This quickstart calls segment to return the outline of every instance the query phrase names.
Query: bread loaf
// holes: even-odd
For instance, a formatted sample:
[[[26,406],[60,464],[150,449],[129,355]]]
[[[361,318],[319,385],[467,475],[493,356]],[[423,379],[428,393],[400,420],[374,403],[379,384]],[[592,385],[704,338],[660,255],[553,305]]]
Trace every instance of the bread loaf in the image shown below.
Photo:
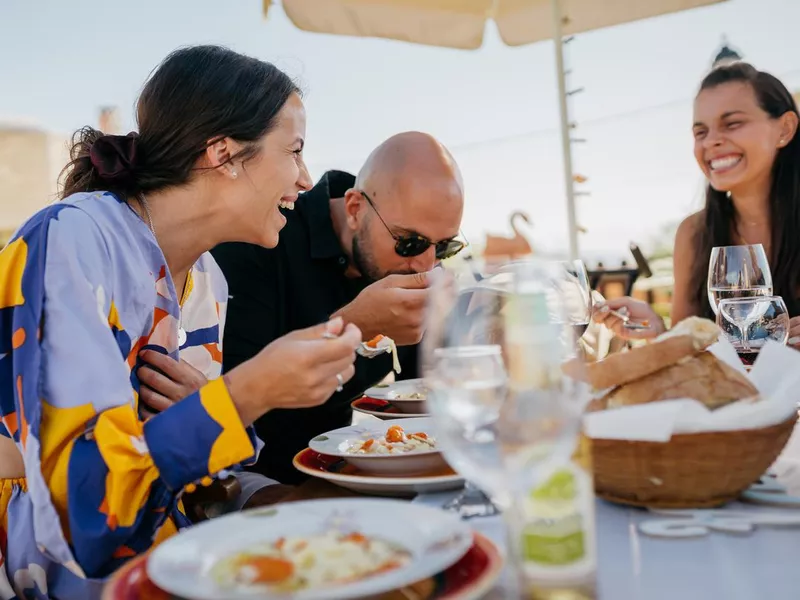
[[[596,390],[603,390],[636,381],[699,354],[717,341],[720,331],[716,324],[709,320],[691,316],[648,344],[636,347],[627,352],[613,354],[601,361],[583,364],[576,359],[565,364],[563,370],[568,375],[588,381]]]
[[[739,400],[757,397],[758,391],[743,374],[718,359],[708,351],[662,369],[645,377],[618,387],[592,403],[588,409],[595,410],[636,405],[665,400],[687,398],[697,400],[712,410]]]

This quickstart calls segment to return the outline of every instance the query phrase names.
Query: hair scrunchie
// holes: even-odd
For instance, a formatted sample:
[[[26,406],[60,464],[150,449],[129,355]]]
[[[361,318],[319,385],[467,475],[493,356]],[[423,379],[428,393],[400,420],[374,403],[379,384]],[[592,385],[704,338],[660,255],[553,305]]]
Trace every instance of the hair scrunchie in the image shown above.
[[[100,179],[114,186],[130,188],[136,183],[136,171],[138,136],[134,131],[125,136],[119,135],[103,135],[94,142],[90,150],[90,161],[95,168]]]

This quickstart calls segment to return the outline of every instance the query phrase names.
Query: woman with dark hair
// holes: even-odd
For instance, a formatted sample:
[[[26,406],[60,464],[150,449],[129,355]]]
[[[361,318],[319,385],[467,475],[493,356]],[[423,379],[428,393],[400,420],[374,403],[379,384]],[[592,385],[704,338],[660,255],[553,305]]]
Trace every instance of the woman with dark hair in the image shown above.
[[[674,289],[672,309],[672,324],[691,316],[699,316],[714,319],[707,295],[707,276],[711,250],[716,246],[762,244],[769,260],[775,294],[783,297],[791,317],[790,343],[798,343],[800,332],[800,137],[796,135],[800,117],[793,96],[777,78],[746,63],[739,62],[714,69],[705,77],[695,100],[693,129],[695,157],[708,182],[704,209],[683,220],[677,231],[674,252]],[[633,334],[622,328],[620,319],[608,313],[599,312],[596,318],[605,322],[619,335],[642,337],[652,336],[663,330],[663,324],[647,305],[627,298],[609,301],[609,306],[614,309],[627,308],[633,319],[650,320],[654,325],[653,329]]]
[[[279,208],[292,208],[300,192],[312,185],[302,158],[306,115],[297,88],[285,74],[267,63],[219,47],[205,46],[181,49],[168,57],[149,79],[138,101],[138,135],[110,136],[87,128],[77,134],[62,200],[37,213],[19,229],[0,257],[0,598],[98,598],[103,579],[125,561],[151,548],[189,523],[182,510],[181,493],[256,458],[260,445],[253,433],[251,423],[270,409],[320,405],[353,374],[354,352],[362,337],[358,329],[336,320],[280,338],[250,360],[220,377],[221,343],[227,297],[226,282],[207,250],[224,241],[243,241],[273,248],[286,221]],[[140,400],[161,411],[153,415],[140,407]]]

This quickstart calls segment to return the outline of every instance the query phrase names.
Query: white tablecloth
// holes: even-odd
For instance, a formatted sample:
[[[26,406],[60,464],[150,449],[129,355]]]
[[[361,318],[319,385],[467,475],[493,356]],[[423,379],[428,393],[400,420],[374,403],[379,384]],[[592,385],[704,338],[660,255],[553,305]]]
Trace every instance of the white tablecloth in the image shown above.
[[[800,528],[758,528],[753,533],[737,535],[713,532],[704,537],[685,539],[666,539],[650,537],[639,532],[636,525],[644,519],[653,519],[654,515],[646,511],[615,505],[598,500],[596,506],[598,546],[598,595],[601,600],[800,600]],[[793,495],[800,495],[800,428],[798,428],[774,468],[781,481]],[[500,516],[470,519],[470,525],[505,548],[505,532]],[[438,506],[454,497],[455,493],[420,495],[413,501]],[[800,515],[800,509],[772,508],[733,504],[725,510],[768,511],[790,511]]]

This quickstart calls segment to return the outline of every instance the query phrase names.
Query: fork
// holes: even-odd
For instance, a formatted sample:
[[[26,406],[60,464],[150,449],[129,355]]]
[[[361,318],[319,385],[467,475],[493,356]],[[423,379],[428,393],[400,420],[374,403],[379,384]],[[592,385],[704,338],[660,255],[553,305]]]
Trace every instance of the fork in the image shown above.
[[[602,312],[606,312],[615,316],[623,321],[623,327],[630,330],[644,330],[652,328],[649,324],[638,323],[630,321],[630,317],[627,313],[627,309],[623,307],[620,311],[611,309],[608,305],[603,305],[598,310]]]

